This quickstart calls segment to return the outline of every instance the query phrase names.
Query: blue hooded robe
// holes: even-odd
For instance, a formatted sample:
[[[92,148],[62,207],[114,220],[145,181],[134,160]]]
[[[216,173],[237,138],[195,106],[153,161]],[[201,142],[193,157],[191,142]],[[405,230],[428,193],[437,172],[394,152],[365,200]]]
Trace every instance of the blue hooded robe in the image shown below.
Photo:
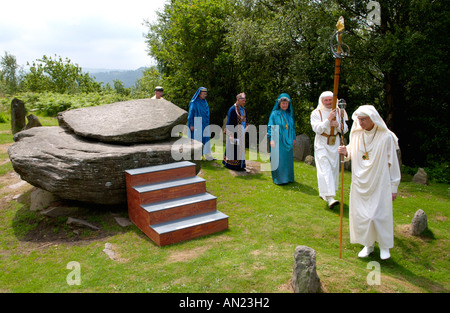
[[[294,114],[292,102],[289,95],[283,92],[277,99],[269,119],[268,128],[268,140],[275,140],[275,148],[271,149],[271,159],[272,179],[275,184],[284,184],[296,181],[295,180],[294,174],[293,151],[293,141],[296,139]],[[284,97],[289,99],[289,108],[284,112],[280,107],[279,100]]]
[[[209,128],[205,130],[206,127],[210,125],[210,113],[208,104],[206,99],[201,99],[198,97],[201,91],[207,91],[207,89],[203,87],[200,87],[195,94],[191,100],[189,104],[188,111],[189,111],[188,116],[189,138],[196,140],[200,142],[204,145],[203,150],[203,154],[211,154],[210,141],[210,133]],[[190,126],[194,126],[194,131],[190,130]]]

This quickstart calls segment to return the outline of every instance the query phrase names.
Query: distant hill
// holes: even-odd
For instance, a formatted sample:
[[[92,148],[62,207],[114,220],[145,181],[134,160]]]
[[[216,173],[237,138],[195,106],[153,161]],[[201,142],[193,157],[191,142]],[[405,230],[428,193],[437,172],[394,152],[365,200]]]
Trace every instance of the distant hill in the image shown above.
[[[123,83],[126,88],[134,87],[136,81],[143,75],[143,71],[147,68],[146,67],[142,67],[135,70],[125,70],[103,69],[85,69],[82,71],[89,73],[89,75],[93,77],[98,82],[102,82],[104,87],[108,83],[113,87],[114,85],[113,80],[119,80]]]

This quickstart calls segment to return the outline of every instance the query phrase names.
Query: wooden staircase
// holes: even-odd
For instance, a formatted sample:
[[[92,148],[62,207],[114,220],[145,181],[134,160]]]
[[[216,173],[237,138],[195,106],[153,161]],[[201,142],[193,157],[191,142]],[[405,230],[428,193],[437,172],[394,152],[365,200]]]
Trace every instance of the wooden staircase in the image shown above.
[[[206,192],[206,181],[202,178],[196,176],[195,164],[187,161],[128,170],[125,171],[126,178],[128,209],[130,220],[153,241],[159,246],[162,246],[195,238],[228,229],[228,216],[216,210],[216,197]]]

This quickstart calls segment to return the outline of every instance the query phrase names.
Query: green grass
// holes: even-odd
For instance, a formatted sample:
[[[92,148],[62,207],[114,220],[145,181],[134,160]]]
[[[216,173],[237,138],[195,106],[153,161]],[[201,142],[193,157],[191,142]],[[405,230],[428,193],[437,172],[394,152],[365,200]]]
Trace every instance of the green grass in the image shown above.
[[[329,210],[318,194],[315,168],[300,162],[294,163],[296,182],[285,186],[274,185],[269,171],[247,176],[235,176],[218,161],[202,163],[202,176],[206,179],[207,190],[218,198],[217,209],[229,216],[229,229],[220,233],[160,248],[133,225],[122,229],[111,222],[111,212],[127,217],[127,207],[91,209],[88,220],[102,227],[102,233],[89,231],[80,235],[83,240],[71,240],[72,230],[65,225],[65,218],[49,219],[29,210],[29,188],[17,201],[11,199],[11,193],[0,188],[0,292],[96,292],[233,293],[261,292],[276,293],[291,292],[289,285],[292,273],[295,247],[305,245],[315,249],[317,256],[317,270],[325,292],[400,292],[433,292],[448,293],[450,288],[449,237],[449,185],[432,183],[428,187],[412,183],[410,177],[406,177],[399,187],[399,195],[394,204],[395,247],[391,251],[391,259],[384,261],[380,260],[378,246],[368,259],[360,259],[356,256],[362,246],[349,244],[348,217],[348,198],[351,176],[346,171],[344,184],[343,253],[339,259],[339,208]],[[417,209],[423,209],[428,217],[428,230],[419,238],[408,234],[407,227]],[[366,268],[371,260],[381,265],[381,284],[370,286],[366,279],[371,270]],[[66,278],[72,271],[65,267],[73,260],[80,264],[81,285],[67,285]],[[111,260],[102,251],[106,242],[111,242],[119,260]],[[55,234],[66,235],[64,240],[46,240],[38,230],[46,228],[48,236]],[[0,179],[9,174],[12,169],[0,175]],[[41,235],[33,239],[32,234]]]

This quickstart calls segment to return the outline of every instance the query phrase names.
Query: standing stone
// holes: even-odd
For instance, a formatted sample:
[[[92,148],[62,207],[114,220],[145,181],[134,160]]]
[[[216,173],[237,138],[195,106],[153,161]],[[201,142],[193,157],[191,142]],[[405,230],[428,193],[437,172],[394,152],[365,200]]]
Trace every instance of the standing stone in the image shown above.
[[[304,163],[308,165],[315,166],[315,159],[312,155],[308,155],[307,157],[306,155],[306,159],[305,157]]]
[[[294,159],[298,161],[304,161],[305,157],[312,154],[312,147],[310,138],[305,134],[301,134],[296,137],[295,142],[295,146],[294,144],[293,151]]]
[[[14,98],[11,103],[11,120],[12,134],[14,134],[22,130],[25,126],[25,116],[26,114],[25,105],[23,101],[16,98]]]
[[[27,116],[28,122],[28,123],[24,128],[24,130],[29,129],[33,127],[42,127],[42,125],[39,120],[38,117],[32,114],[31,114]]]
[[[423,210],[419,209],[415,214],[412,220],[410,227],[410,233],[415,236],[419,236],[427,227],[427,216]]]
[[[428,180],[427,173],[425,172],[423,168],[419,168],[417,173],[414,176],[412,181],[416,183],[424,185],[428,185]]]
[[[295,248],[295,253],[294,257],[295,261],[291,282],[295,293],[315,293],[319,292],[321,287],[320,280],[317,274],[316,269],[316,256],[315,252],[312,248],[305,246],[299,246]]]

